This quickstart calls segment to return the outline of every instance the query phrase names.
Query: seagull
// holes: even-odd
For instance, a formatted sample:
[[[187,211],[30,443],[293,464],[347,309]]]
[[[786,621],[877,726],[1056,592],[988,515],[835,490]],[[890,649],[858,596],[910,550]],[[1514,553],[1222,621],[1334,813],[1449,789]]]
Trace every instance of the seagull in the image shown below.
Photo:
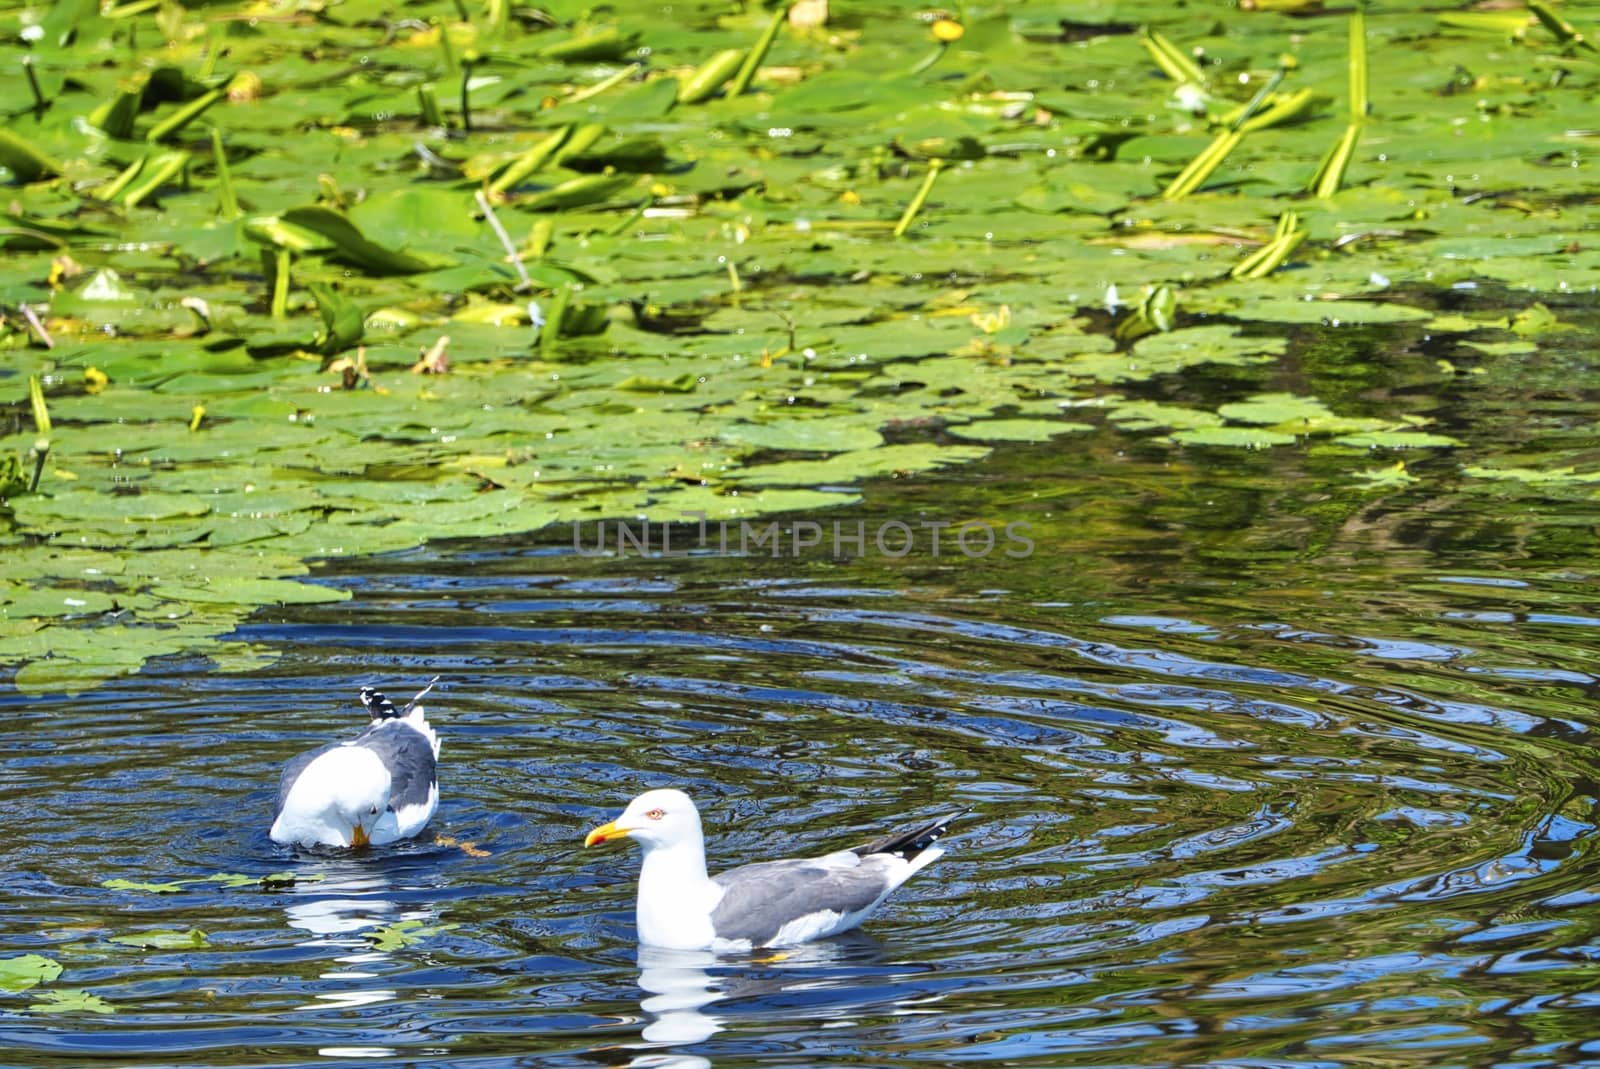
[[[893,832],[860,846],[813,858],[776,860],[740,866],[710,878],[707,873],[701,820],[694,802],[680,790],[659,788],[637,796],[617,819],[588,832],[584,846],[626,837],[639,842],[643,852],[636,913],[639,942],[672,949],[737,949],[790,946],[842,933],[866,921],[895,889],[945,852],[931,845],[960,813],[942,817],[920,826]]]
[[[356,739],[329,744],[296,756],[285,766],[279,786],[270,838],[279,843],[306,846],[359,847],[385,844],[416,835],[427,825],[438,805],[436,765],[440,742],[420,702],[438,680],[437,676],[399,712],[385,695],[370,687],[362,688],[359,696],[372,721]]]

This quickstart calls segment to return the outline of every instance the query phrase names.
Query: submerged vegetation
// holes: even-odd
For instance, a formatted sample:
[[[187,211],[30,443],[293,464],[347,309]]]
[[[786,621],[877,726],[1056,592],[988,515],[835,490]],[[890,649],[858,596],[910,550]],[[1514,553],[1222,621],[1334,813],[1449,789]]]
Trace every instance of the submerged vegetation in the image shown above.
[[[1325,13],[1317,3],[1274,3],[1209,16],[1155,2],[1082,9],[993,6],[676,4],[660,11],[636,5],[328,2],[178,4],[68,0],[0,10],[0,248],[0,500],[0,652],[23,689],[79,689],[168,653],[200,649],[225,666],[253,664],[264,652],[214,642],[257,606],[346,596],[302,581],[316,558],[411,548],[433,538],[519,533],[570,520],[703,513],[714,519],[840,503],[862,477],[967,462],[1002,441],[1059,439],[1099,426],[1192,447],[1311,448],[1346,456],[1350,481],[1377,490],[1407,484],[1410,450],[1453,450],[1452,477],[1589,492],[1571,457],[1502,457],[1392,401],[1304,393],[1304,381],[1270,374],[1317,332],[1394,323],[1393,347],[1433,346],[1440,378],[1508,374],[1560,333],[1563,294],[1592,293],[1600,275],[1592,170],[1600,60],[1585,34],[1600,7]],[[1202,365],[1264,373],[1216,404],[1182,388]],[[1391,354],[1364,343],[1341,359],[1382,362]]]

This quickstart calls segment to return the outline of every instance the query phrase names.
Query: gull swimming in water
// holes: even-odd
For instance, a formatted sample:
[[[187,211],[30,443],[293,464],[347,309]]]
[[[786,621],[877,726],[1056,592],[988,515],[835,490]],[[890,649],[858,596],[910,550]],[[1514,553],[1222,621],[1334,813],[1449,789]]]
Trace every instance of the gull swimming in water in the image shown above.
[[[895,889],[945,852],[932,845],[959,813],[889,834],[863,845],[814,858],[790,858],[748,864],[708,877],[700,816],[691,798],[677,789],[650,790],[634,799],[617,819],[588,833],[584,846],[626,837],[638,841],[643,851],[636,915],[639,942],[674,949],[725,949],[795,945],[845,932],[869,918]]]
[[[437,681],[437,677],[398,712],[388,698],[373,688],[361,688],[360,698],[372,721],[356,739],[329,744],[296,756],[284,767],[269,836],[275,842],[308,846],[359,847],[382,845],[418,834],[433,816],[439,800],[436,770],[440,742],[420,702]]]

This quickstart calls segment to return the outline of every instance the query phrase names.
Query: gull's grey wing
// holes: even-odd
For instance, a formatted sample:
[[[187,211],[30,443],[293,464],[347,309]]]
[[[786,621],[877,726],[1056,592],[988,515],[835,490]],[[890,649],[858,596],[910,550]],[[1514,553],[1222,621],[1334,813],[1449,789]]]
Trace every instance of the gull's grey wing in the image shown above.
[[[726,892],[712,913],[713,930],[720,939],[747,940],[754,946],[763,946],[775,937],[788,922],[819,912],[852,913],[868,908],[893,885],[879,866],[867,864],[837,867],[820,859],[787,859],[742,866],[712,877]]]
[[[331,743],[302,753],[292,758],[285,766],[281,775],[274,810],[274,820],[281,814],[294,783],[309,764],[319,757],[343,744],[339,743]]]
[[[436,760],[431,743],[425,736],[405,722],[397,720],[384,720],[375,723],[352,744],[372,750],[391,773],[390,808],[396,810],[413,805],[425,805],[436,782]]]

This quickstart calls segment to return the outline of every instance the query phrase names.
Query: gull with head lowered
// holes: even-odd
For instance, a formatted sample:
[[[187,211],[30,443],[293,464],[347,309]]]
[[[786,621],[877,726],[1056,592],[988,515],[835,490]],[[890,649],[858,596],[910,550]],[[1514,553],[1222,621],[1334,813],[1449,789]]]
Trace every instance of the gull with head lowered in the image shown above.
[[[427,824],[438,807],[437,761],[440,743],[420,701],[434,686],[436,679],[399,711],[387,697],[373,688],[361,688],[360,697],[371,721],[356,739],[332,743],[301,754],[289,761],[282,773],[269,838],[278,843],[305,846],[362,847],[382,845],[417,835]]]

